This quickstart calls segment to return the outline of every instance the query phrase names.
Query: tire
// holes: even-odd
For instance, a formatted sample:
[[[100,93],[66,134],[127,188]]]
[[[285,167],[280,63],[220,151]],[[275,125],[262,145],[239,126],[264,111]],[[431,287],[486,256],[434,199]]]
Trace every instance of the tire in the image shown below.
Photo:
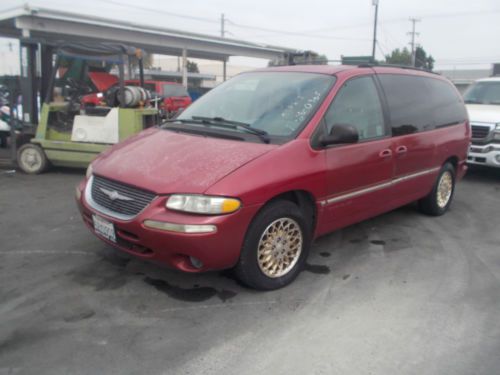
[[[236,277],[244,284],[250,287],[261,290],[272,290],[284,287],[289,284],[296,278],[303,268],[308,255],[311,239],[311,223],[306,220],[304,214],[297,205],[289,201],[277,200],[264,207],[257,215],[247,230],[239,261],[235,268]],[[297,256],[288,258],[284,256],[287,250]],[[273,269],[277,264],[281,265],[274,272]],[[271,260],[265,261],[269,256]],[[285,233],[285,238],[281,237]]]
[[[17,153],[17,162],[22,171],[28,174],[39,174],[43,172],[48,168],[49,164],[48,160],[43,150],[40,146],[31,143],[27,143],[20,147]]]
[[[441,169],[431,192],[424,198],[418,201],[418,206],[420,211],[428,215],[435,216],[441,216],[448,210],[451,204],[455,189],[455,170],[452,164],[446,162]]]

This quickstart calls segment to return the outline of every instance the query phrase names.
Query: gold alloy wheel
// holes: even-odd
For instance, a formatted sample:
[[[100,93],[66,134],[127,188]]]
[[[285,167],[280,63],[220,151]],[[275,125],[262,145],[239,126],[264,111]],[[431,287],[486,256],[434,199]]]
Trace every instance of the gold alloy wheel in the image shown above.
[[[453,178],[451,172],[445,171],[442,175],[439,181],[437,191],[437,203],[440,208],[445,208],[448,203],[451,197],[453,188]]]
[[[303,237],[301,228],[295,220],[288,218],[281,218],[274,221],[266,228],[261,237],[258,244],[257,255],[258,264],[261,271],[267,276],[271,278],[277,278],[286,275],[296,264],[300,257],[302,250]]]
[[[25,149],[20,156],[20,162],[25,170],[30,172],[34,172],[38,170],[41,166],[42,162],[42,157],[39,153],[37,149],[29,147]]]

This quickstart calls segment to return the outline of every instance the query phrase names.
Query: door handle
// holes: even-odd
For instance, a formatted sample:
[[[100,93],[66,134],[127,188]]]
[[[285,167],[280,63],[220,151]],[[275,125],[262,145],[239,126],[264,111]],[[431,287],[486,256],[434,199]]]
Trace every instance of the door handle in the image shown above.
[[[399,154],[405,154],[408,150],[406,146],[398,146],[396,149],[396,153]]]
[[[383,149],[385,150],[380,151],[379,155],[381,158],[385,158],[393,156],[392,155],[392,151],[389,149]]]

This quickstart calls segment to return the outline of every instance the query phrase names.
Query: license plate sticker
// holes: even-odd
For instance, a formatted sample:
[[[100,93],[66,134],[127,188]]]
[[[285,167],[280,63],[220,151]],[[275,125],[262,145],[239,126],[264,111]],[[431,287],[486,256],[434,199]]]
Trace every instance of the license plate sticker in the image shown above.
[[[93,219],[94,229],[96,233],[97,234],[113,242],[116,242],[116,236],[114,227],[113,223],[99,216],[95,215],[93,215]]]

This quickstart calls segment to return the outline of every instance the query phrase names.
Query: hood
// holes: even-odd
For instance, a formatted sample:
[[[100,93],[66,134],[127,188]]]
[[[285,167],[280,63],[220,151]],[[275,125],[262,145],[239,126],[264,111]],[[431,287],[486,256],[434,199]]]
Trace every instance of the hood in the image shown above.
[[[110,150],[101,154],[93,165],[93,170],[95,174],[154,192],[158,194],[176,193],[196,193],[200,194],[222,178],[243,165],[277,147],[273,145],[229,140],[177,133],[156,128],[147,130],[132,139],[116,145]]]
[[[486,105],[470,104],[466,105],[468,111],[469,117],[471,123],[475,122],[494,123],[500,123],[500,105]]]

